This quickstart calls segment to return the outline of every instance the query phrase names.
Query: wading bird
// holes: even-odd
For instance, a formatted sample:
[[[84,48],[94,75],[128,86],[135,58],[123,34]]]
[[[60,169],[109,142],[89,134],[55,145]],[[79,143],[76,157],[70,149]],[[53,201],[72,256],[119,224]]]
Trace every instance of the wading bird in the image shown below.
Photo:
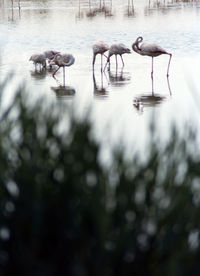
[[[132,45],[132,49],[136,52],[141,55],[145,55],[153,57],[152,58],[152,67],[151,76],[153,79],[153,58],[158,56],[162,54],[166,54],[170,56],[169,59],[167,71],[167,77],[169,76],[169,72],[170,62],[173,54],[169,53],[159,46],[153,43],[142,43],[140,46],[139,43],[140,43],[144,40],[143,39],[142,37],[138,37],[134,43]]]
[[[45,56],[47,60],[52,60],[53,59],[55,55],[59,53],[58,51],[51,50],[47,50],[42,53],[45,55]]]
[[[53,78],[57,72],[60,68],[61,67],[63,67],[63,86],[65,86],[65,69],[66,65],[68,67],[74,64],[75,61],[75,57],[74,59],[73,55],[65,53],[61,54],[62,53],[57,53],[59,54],[56,54],[52,60],[51,59],[50,65],[57,65],[58,67],[52,74]]]
[[[96,55],[99,54],[101,55],[101,71],[103,71],[103,54],[107,59],[107,57],[104,53],[109,50],[109,46],[101,41],[96,42],[93,46],[93,71],[94,69],[95,62],[96,58]]]
[[[42,64],[42,67],[46,67],[46,57],[44,53],[35,53],[37,54],[33,54],[30,58],[29,61],[33,61],[33,62],[35,66],[35,70],[38,63],[40,65],[40,69]]]
[[[104,70],[105,70],[108,63],[109,63],[108,71],[109,69],[110,71],[110,57],[113,55],[115,55],[116,61],[116,71],[118,67],[117,55],[120,55],[123,66],[124,68],[124,62],[122,56],[123,54],[127,53],[131,53],[130,49],[126,47],[123,43],[115,43],[117,44],[112,44],[110,47],[108,56],[106,66],[105,64]]]

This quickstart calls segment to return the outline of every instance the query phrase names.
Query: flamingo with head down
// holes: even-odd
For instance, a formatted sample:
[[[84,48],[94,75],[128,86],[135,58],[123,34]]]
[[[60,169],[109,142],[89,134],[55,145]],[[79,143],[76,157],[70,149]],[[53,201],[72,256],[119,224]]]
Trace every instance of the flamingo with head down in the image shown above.
[[[63,67],[63,82],[65,86],[65,67],[68,67],[74,64],[75,60],[74,56],[71,54],[66,53],[60,54],[62,53],[57,53],[52,60],[51,59],[50,65],[57,65],[58,67],[52,74],[53,77],[55,77],[55,75],[60,68]]]
[[[96,42],[93,46],[93,61],[92,66],[93,64],[93,71],[94,69],[95,61],[96,59],[96,55],[100,54],[101,56],[101,71],[103,71],[103,56],[105,56],[107,58],[104,53],[109,50],[109,46],[103,42],[101,41]]]
[[[110,59],[112,55],[115,55],[116,61],[116,70],[118,67],[117,55],[119,55],[121,58],[122,64],[124,68],[124,62],[122,56],[123,54],[128,53],[130,54],[131,52],[129,48],[127,47],[122,43],[115,43],[110,46],[109,52],[106,65],[105,64],[104,70],[105,70],[108,63],[109,63],[108,71],[109,69],[110,71]]]

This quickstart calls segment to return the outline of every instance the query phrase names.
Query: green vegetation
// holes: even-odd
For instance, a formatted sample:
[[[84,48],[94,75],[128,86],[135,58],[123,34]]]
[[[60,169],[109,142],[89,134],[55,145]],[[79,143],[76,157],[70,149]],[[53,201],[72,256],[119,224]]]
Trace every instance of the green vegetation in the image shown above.
[[[88,120],[80,122],[71,115],[68,132],[60,134],[58,126],[59,117],[55,108],[44,111],[41,103],[29,108],[24,93],[19,92],[10,108],[3,112],[1,107],[0,126],[0,275],[41,276],[62,275],[85,276],[150,275],[154,276],[167,275],[200,275],[199,261],[200,255],[199,233],[200,229],[200,158],[194,135],[189,130],[185,139],[178,136],[177,132],[173,129],[169,143],[162,148],[152,139],[149,149],[149,156],[144,164],[137,156],[131,162],[125,161],[122,152],[114,152],[112,168],[104,169],[98,160],[100,147],[91,136],[91,125]]]

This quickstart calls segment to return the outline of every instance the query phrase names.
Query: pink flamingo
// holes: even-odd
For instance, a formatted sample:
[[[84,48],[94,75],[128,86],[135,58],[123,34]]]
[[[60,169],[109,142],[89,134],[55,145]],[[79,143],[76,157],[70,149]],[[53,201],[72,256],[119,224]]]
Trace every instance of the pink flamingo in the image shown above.
[[[53,78],[54,77],[57,71],[62,67],[63,67],[63,81],[65,87],[65,69],[66,65],[68,67],[74,64],[75,60],[75,57],[74,59],[73,55],[65,53],[61,54],[62,53],[57,53],[52,60],[51,59],[50,65],[57,65],[58,67],[59,68],[55,70],[52,74]]]
[[[145,55],[153,57],[152,58],[152,69],[151,76],[153,79],[153,58],[158,56],[162,54],[166,54],[170,56],[169,59],[167,71],[167,77],[169,76],[169,72],[170,62],[173,54],[169,53],[159,46],[153,43],[142,43],[140,46],[139,43],[140,43],[144,40],[143,39],[142,37],[138,37],[134,43],[132,45],[132,49],[136,52],[141,55]]]
[[[107,59],[107,57],[104,53],[109,50],[109,46],[101,41],[96,42],[93,46],[93,71],[94,69],[95,62],[96,58],[96,55],[99,54],[101,55],[101,71],[103,71],[102,66],[103,68],[103,54]]]
[[[109,67],[108,70],[110,70],[110,57],[113,55],[115,55],[116,61],[116,70],[118,67],[117,55],[120,55],[123,66],[124,68],[124,62],[122,56],[123,54],[127,53],[131,53],[130,49],[126,47],[123,43],[115,43],[117,44],[112,44],[110,47],[108,56],[106,66],[105,64],[104,70],[105,70],[108,63],[109,63]]]

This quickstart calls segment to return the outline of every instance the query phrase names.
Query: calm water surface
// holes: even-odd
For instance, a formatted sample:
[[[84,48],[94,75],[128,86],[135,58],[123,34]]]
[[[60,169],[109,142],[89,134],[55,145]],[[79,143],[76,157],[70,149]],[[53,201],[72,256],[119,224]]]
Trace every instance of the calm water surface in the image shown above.
[[[191,125],[198,126],[200,115],[199,67],[200,61],[200,2],[186,2],[135,0],[131,7],[131,1],[119,0],[105,1],[106,8],[100,11],[100,0],[60,1],[47,0],[21,1],[21,9],[19,13],[17,1],[14,2],[14,8],[12,9],[10,0],[0,0],[0,42],[1,58],[0,71],[2,80],[13,69],[16,73],[7,90],[5,104],[9,102],[13,94],[13,87],[18,83],[27,82],[29,97],[31,101],[42,96],[49,102],[57,102],[63,111],[65,102],[73,107],[77,114],[82,118],[92,106],[92,119],[94,123],[94,132],[98,139],[104,142],[105,148],[118,144],[126,144],[129,152],[137,148],[144,148],[145,142],[149,132],[149,120],[154,119],[159,126],[158,131],[158,137],[163,138],[167,135],[171,122],[175,121],[182,132],[186,121]],[[154,79],[152,84],[151,75],[151,58],[138,55],[134,52],[124,55],[125,67],[121,68],[120,59],[118,72],[115,67],[115,58],[111,59],[111,72],[100,73],[100,57],[97,57],[94,75],[92,69],[92,44],[98,40],[102,40],[109,44],[120,41],[130,47],[138,36],[143,36],[144,40],[155,42],[173,54],[169,79],[165,78],[169,56],[161,56],[154,59]],[[62,68],[56,75],[57,80],[53,79],[49,70],[36,71],[29,58],[33,53],[40,52],[49,49],[54,49],[59,51],[72,53],[76,60],[74,65],[66,69],[66,89],[59,89],[62,82]]]

